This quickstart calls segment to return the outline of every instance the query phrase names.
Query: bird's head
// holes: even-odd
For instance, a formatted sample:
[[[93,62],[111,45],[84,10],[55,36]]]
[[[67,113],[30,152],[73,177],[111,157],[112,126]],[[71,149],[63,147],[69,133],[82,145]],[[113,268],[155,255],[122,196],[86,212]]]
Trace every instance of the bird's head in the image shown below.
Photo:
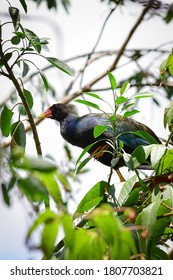
[[[49,118],[54,119],[58,121],[60,121],[64,120],[67,116],[69,112],[69,109],[65,104],[59,103],[53,105],[40,115],[39,118]]]

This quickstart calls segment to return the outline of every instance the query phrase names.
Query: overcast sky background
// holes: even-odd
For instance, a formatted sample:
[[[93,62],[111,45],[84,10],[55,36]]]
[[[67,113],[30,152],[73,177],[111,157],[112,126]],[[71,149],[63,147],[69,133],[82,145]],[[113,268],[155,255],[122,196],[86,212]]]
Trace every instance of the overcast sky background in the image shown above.
[[[57,11],[49,11],[43,4],[38,10],[33,2],[28,1],[28,15],[22,17],[22,25],[32,30],[40,37],[47,37],[51,38],[49,46],[50,52],[50,56],[54,56],[62,60],[91,51],[97,39],[104,21],[109,11],[108,6],[98,0],[71,0],[72,4],[68,16],[61,6]],[[24,244],[26,233],[32,220],[27,213],[31,210],[27,201],[20,201],[16,194],[13,200],[12,207],[8,208],[1,200],[0,207],[0,259],[23,259],[38,258],[42,255],[28,251]],[[133,24],[143,9],[139,4],[128,3],[128,5],[119,9],[116,13],[112,15],[105,29],[97,50],[118,49],[121,45]],[[173,34],[173,23],[166,25],[160,17],[154,16],[149,20],[144,22],[139,28],[130,42],[127,48],[151,48],[156,47],[165,42],[169,41]],[[38,130],[44,155],[53,155],[57,162],[61,162],[64,156],[61,145],[64,143],[59,133],[59,125],[54,121],[46,120],[38,126]],[[140,105],[141,113],[137,115],[137,119],[147,125],[159,135],[166,138],[167,134],[163,127],[163,116],[164,108],[169,102],[160,94],[159,100],[163,108],[154,107],[148,99]],[[76,196],[76,202],[72,201],[69,207],[72,214],[77,204],[90,187],[100,180],[106,180],[110,169],[96,162],[90,161],[91,172],[84,177],[82,184],[74,184]],[[61,99],[64,86],[72,78],[62,73],[57,74],[53,73],[50,79],[57,86],[59,93]],[[84,78],[84,83],[97,76],[96,70],[101,73],[110,63],[110,61],[100,64],[98,69],[93,68]],[[4,98],[12,88],[12,87],[6,79],[0,77],[1,88],[2,94],[0,98]],[[134,68],[128,65],[125,73],[119,69],[116,73],[116,78],[118,82],[122,77],[126,78],[128,71],[134,72]],[[8,6],[5,0],[1,0],[0,14],[6,12]],[[29,154],[35,154],[33,142],[29,141],[27,145],[27,150]],[[87,113],[87,109],[82,105],[77,105],[78,110],[81,115]],[[81,151],[79,148],[74,148],[73,152],[76,157],[80,155]],[[157,60],[153,67],[153,71],[158,72],[159,65]],[[17,0],[15,0],[10,3],[22,9]],[[101,86],[109,86],[108,80],[104,79]],[[39,61],[40,68],[46,64],[42,61]],[[123,168],[123,174],[128,175],[126,168]],[[5,16],[0,16],[1,20],[5,22]],[[118,179],[115,174],[113,178],[118,183]],[[69,64],[75,69],[76,64]],[[171,53],[171,47],[169,44],[168,48]],[[166,1],[168,4],[172,1]],[[143,63],[149,63],[144,60]],[[8,29],[6,34],[8,37]],[[108,99],[112,97],[108,96]]]

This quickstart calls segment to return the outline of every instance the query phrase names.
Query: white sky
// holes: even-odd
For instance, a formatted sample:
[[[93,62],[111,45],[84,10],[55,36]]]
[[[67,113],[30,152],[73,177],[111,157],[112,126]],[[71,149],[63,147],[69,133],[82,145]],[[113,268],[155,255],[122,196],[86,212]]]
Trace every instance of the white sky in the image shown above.
[[[28,1],[28,16],[29,20],[24,17],[22,21],[24,26],[34,31],[40,37],[47,37],[51,38],[49,46],[50,50],[49,56],[54,56],[62,60],[80,54],[91,51],[96,41],[103,23],[108,13],[108,6],[98,0],[82,0],[78,1],[72,0],[69,16],[60,6],[58,11],[48,11],[44,4],[38,9],[35,8],[35,4]],[[29,209],[28,205],[26,206],[15,197],[12,207],[8,208],[0,202],[0,218],[1,228],[0,232],[1,236],[0,241],[0,259],[19,259],[34,258],[33,253],[27,251],[24,245],[24,239],[29,225],[32,221],[27,214],[26,208]],[[110,49],[118,49],[121,45],[140,12],[142,8],[138,5],[129,3],[127,8],[122,7],[119,11],[112,15],[106,27],[97,50]],[[173,33],[173,23],[167,25],[158,17],[153,17],[144,23],[137,31],[128,46],[130,48],[139,48],[156,47],[162,43],[171,40]],[[63,158],[63,154],[61,146],[63,142],[59,133],[59,126],[54,121],[46,120],[38,127],[38,130],[44,155],[48,154],[52,155],[59,163]],[[160,136],[165,137],[165,132],[163,128],[163,115],[164,107],[169,103],[160,95],[159,100],[163,104],[163,108],[152,107],[151,102],[146,100],[140,107],[141,112],[137,117],[138,120],[144,122]],[[74,184],[76,195],[76,201],[79,202],[83,195],[97,182],[101,180],[106,180],[110,169],[94,161],[89,165],[93,170],[84,177],[82,184]],[[67,83],[71,81],[71,78],[62,73],[55,74],[55,71],[50,78],[58,88],[60,98],[62,95],[62,90]],[[106,69],[110,61],[93,68],[85,77],[84,83],[93,78]],[[3,99],[12,87],[4,78],[0,78],[3,89]],[[126,74],[124,71],[117,71],[116,78],[118,82],[122,77],[126,78]],[[34,154],[33,141],[29,141],[27,148],[28,153]],[[7,7],[5,0],[1,0],[1,7],[0,12],[5,12]],[[88,112],[82,105],[77,105],[81,115]],[[82,150],[78,148],[74,148],[73,152],[77,159]],[[153,66],[153,71],[158,71],[158,61]],[[17,0],[14,0],[12,5],[20,7]],[[71,211],[72,213],[76,203],[71,202]],[[108,80],[105,79],[103,86],[108,86]],[[39,60],[39,67],[44,66],[43,62]],[[127,72],[134,70],[127,67]],[[114,175],[114,181],[118,181],[117,177]],[[76,67],[74,62],[71,66]],[[5,21],[4,16],[1,20]],[[166,1],[168,4],[172,1]],[[127,173],[124,168],[123,172]],[[149,63],[145,61],[142,63]],[[8,35],[8,29],[6,34]]]

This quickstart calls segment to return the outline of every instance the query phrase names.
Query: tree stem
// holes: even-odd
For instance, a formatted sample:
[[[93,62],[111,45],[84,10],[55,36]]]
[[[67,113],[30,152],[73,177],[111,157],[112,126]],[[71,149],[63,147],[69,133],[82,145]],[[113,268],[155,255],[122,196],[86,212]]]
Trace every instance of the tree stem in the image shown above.
[[[35,142],[36,150],[38,155],[42,155],[41,147],[40,143],[39,138],[34,120],[27,102],[22,89],[11,68],[8,63],[4,57],[3,51],[2,48],[1,41],[0,44],[0,56],[9,75],[9,80],[10,78],[12,82],[16,89],[26,111],[29,121],[33,135],[34,140]]]

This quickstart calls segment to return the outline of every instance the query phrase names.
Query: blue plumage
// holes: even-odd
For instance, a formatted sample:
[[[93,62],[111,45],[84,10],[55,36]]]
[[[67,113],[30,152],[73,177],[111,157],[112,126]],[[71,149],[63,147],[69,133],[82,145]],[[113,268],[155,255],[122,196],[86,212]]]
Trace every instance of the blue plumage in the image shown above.
[[[88,114],[81,117],[77,117],[66,105],[62,104],[54,104],[45,112],[45,116],[56,120],[60,122],[60,128],[61,134],[65,140],[74,145],[79,147],[84,148],[93,143],[97,141],[97,142],[89,151],[90,154],[96,158],[102,163],[109,166],[111,165],[112,155],[112,150],[111,145],[108,145],[108,143],[113,141],[113,133],[112,124],[109,119],[114,115],[110,114]],[[134,149],[141,145],[149,145],[152,143],[148,140],[133,133],[141,130],[142,131],[149,134],[153,140],[153,143],[161,143],[159,139],[153,131],[148,127],[141,123],[134,120],[130,118],[124,118],[121,116],[117,115],[114,122],[115,129],[115,133],[117,138],[116,144],[120,141],[124,143],[123,149],[128,153],[132,153]],[[98,125],[107,126],[107,128],[99,137],[95,139],[93,133],[93,129]],[[119,156],[119,159],[115,168],[117,169],[125,164],[122,156]],[[118,147],[114,147],[117,149],[117,155],[118,153]],[[108,152],[105,152],[105,148]]]

